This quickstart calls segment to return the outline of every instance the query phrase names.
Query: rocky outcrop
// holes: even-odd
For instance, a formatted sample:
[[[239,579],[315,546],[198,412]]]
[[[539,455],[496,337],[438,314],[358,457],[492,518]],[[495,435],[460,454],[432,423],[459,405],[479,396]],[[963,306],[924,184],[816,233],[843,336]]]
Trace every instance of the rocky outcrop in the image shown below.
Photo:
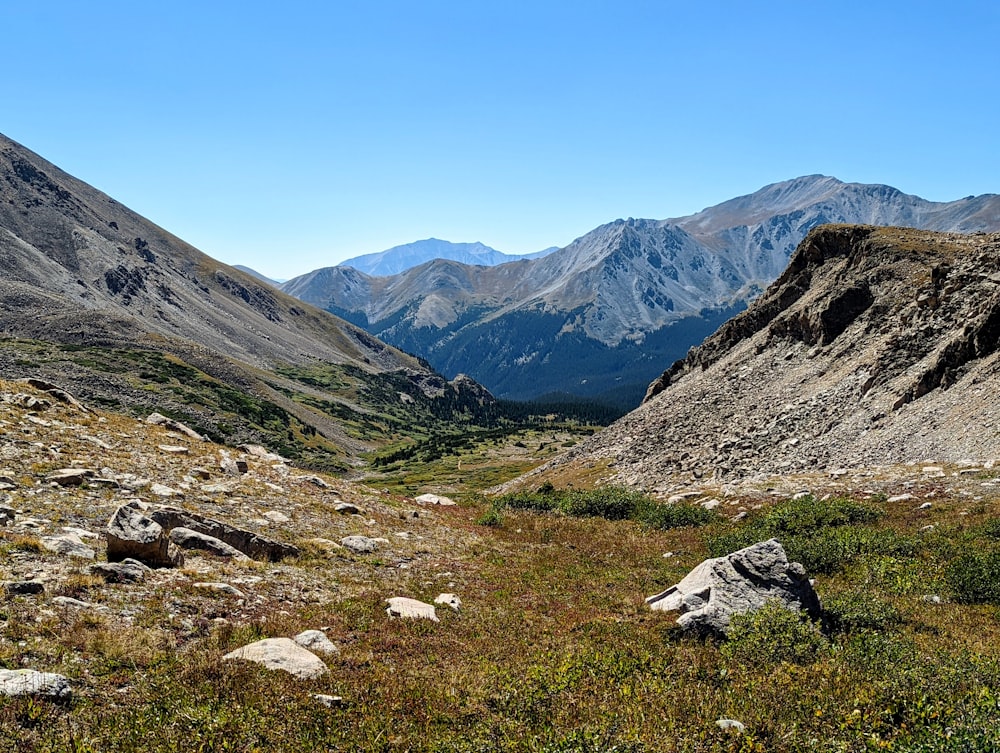
[[[736,481],[762,475],[913,462],[929,457],[941,461],[986,460],[1000,456],[1000,418],[995,405],[1000,379],[1000,234],[962,235],[866,226],[824,226],[813,231],[797,250],[784,274],[745,312],[733,318],[685,358],[673,364],[651,387],[642,407],[523,479],[533,485],[583,467],[606,466],[605,480],[658,492],[685,480]]]
[[[150,517],[168,531],[179,527],[220,541],[252,559],[268,561],[276,561],[299,554],[299,549],[293,545],[276,541],[247,530],[238,528],[212,518],[173,507],[159,507],[150,511]],[[192,542],[193,538],[185,535],[185,540]]]
[[[700,564],[678,583],[661,593],[647,598],[646,603],[655,611],[678,611],[677,625],[686,631],[708,634],[725,635],[733,616],[758,610],[766,604],[774,602],[792,611],[802,611],[815,621],[822,617],[820,602],[801,564],[789,562],[782,546],[777,540],[771,539],[737,551],[727,556],[706,560]]]
[[[105,534],[107,539],[107,557],[110,563],[132,558],[151,567],[176,567],[182,565],[184,561],[183,552],[171,542],[165,530],[159,523],[144,515],[140,509],[132,503],[120,506],[110,520]]]

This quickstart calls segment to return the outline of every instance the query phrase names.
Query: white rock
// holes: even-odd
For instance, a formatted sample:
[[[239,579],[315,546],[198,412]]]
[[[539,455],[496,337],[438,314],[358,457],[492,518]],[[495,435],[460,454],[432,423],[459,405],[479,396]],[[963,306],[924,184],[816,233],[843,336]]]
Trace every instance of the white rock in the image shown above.
[[[916,496],[910,493],[905,493],[898,495],[890,496],[887,500],[888,503],[893,503],[912,500],[917,498]]]
[[[13,670],[0,669],[0,695],[9,696],[21,696],[25,695],[50,697],[59,700],[68,700],[72,694],[68,679],[60,674],[41,672],[29,669]]]
[[[50,551],[70,556],[86,559],[95,559],[96,554],[95,550],[85,545],[79,536],[75,534],[67,534],[65,535],[41,538],[40,542],[44,548]]]
[[[452,593],[443,593],[435,598],[434,603],[443,606],[448,606],[456,612],[460,610],[462,603],[459,597]]]
[[[290,522],[291,518],[286,514],[282,512],[274,510],[271,510],[263,513],[262,517],[274,523],[281,524]]]
[[[157,496],[166,498],[182,496],[181,492],[162,484],[153,482],[150,486],[150,492]]]
[[[307,630],[294,637],[295,643],[309,650],[320,653],[329,654],[338,654],[339,650],[335,644],[320,630]]]
[[[247,645],[225,655],[223,660],[242,660],[257,663],[270,670],[282,670],[302,679],[315,679],[326,673],[328,669],[321,659],[289,638],[269,638]]]
[[[234,596],[238,598],[246,598],[246,594],[230,584],[222,582],[201,582],[192,584],[194,588],[212,592],[223,593]]]
[[[745,725],[737,720],[721,718],[715,722],[720,729],[730,731],[741,733],[745,731]]]
[[[414,599],[403,597],[395,597],[387,600],[388,606],[386,611],[390,618],[400,618],[427,619],[437,622],[439,621],[434,606],[419,601]]]
[[[415,499],[415,501],[422,504],[427,504],[441,506],[455,506],[457,503],[447,497],[435,494],[428,493],[419,495]]]

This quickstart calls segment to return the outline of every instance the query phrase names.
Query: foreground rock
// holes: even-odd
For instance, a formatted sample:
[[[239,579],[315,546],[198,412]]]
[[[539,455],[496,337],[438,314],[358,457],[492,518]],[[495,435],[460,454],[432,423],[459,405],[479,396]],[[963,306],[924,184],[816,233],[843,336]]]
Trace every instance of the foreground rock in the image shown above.
[[[682,629],[701,633],[726,634],[733,615],[752,612],[773,601],[788,609],[796,611],[805,610],[813,620],[821,617],[820,602],[800,563],[789,562],[782,546],[777,540],[771,539],[740,550],[729,555],[704,561],[678,583],[665,591],[645,599],[653,610],[681,612],[676,622]]]
[[[183,551],[171,542],[161,525],[145,515],[136,507],[130,504],[120,506],[109,522],[106,531],[107,543],[107,557],[109,562],[117,562],[127,559],[133,559],[151,567],[175,567],[183,565],[184,559]]]
[[[434,606],[414,599],[403,597],[394,597],[387,600],[388,607],[386,611],[390,618],[428,619],[435,622],[439,622]]]
[[[71,699],[72,691],[67,678],[59,674],[42,672],[28,669],[16,670],[6,670],[0,669],[0,695],[9,696],[22,696],[26,695],[46,697],[56,700],[65,701]]]
[[[238,649],[224,656],[223,660],[242,660],[257,663],[271,670],[282,670],[302,679],[315,679],[326,673],[328,669],[321,659],[289,638],[271,638],[261,640]]]

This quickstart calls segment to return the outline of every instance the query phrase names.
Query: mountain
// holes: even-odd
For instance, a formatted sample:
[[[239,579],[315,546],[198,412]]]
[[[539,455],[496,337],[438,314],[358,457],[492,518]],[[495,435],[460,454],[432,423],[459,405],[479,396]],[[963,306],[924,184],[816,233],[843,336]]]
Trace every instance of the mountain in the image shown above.
[[[242,265],[233,265],[233,268],[249,274],[257,279],[270,285],[276,287],[286,280],[278,280],[272,279],[264,275],[249,267]]]
[[[451,385],[415,358],[379,341],[362,329],[308,305],[206,255],[16,143],[0,137],[0,377],[40,377],[62,385],[101,405],[137,413],[155,410],[189,422],[207,436],[234,441],[265,441],[290,455],[318,464],[351,463],[361,453],[435,422],[443,415],[434,400],[456,392],[459,403],[482,404],[481,395],[469,393],[465,381]]]
[[[373,276],[383,276],[399,274],[431,260],[438,259],[455,261],[470,265],[491,266],[519,259],[538,258],[554,251],[555,247],[538,252],[521,256],[503,253],[478,242],[472,243],[456,243],[432,238],[390,248],[381,252],[354,257],[343,262],[339,266],[352,268]]]
[[[844,183],[834,178],[816,175],[779,183],[684,218],[663,220],[627,219],[605,224],[544,258],[512,262],[485,269],[436,259],[397,275],[377,278],[343,266],[318,270],[289,281],[282,290],[342,316],[388,342],[423,357],[444,374],[467,373],[500,396],[521,399],[559,392],[611,400],[630,408],[638,404],[649,381],[751,301],[783,271],[794,248],[814,226],[834,222],[914,226],[933,230],[966,232],[1000,228],[1000,196],[989,195],[942,203],[930,202],[887,186]]]
[[[1000,234],[944,234],[898,228],[828,225],[812,231],[795,252],[788,267],[758,300],[665,372],[650,387],[644,404],[608,428],[519,482],[526,485],[586,476],[663,492],[698,479],[716,483],[819,470],[927,462],[991,461],[1000,459],[1000,414],[996,413],[1000,377]]]

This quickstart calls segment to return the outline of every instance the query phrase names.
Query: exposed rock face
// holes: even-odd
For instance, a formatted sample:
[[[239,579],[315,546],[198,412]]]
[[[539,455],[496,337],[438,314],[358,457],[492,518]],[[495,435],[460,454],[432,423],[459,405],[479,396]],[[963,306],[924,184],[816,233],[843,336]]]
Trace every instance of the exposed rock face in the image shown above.
[[[271,670],[282,670],[302,679],[315,679],[325,674],[328,670],[324,662],[311,652],[288,638],[271,638],[261,640],[238,649],[224,656],[223,660],[242,660],[257,663]]]
[[[106,531],[108,561],[113,562],[120,561],[130,558],[152,567],[176,567],[182,565],[184,561],[183,552],[172,543],[161,525],[145,515],[136,507],[130,504],[120,506],[109,522]]]
[[[530,476],[532,483],[581,467],[608,466],[606,479],[655,491],[680,478],[701,478],[727,481],[765,474],[911,462],[930,457],[944,462],[1000,456],[1000,416],[995,407],[1000,388],[1000,234],[959,235],[866,226],[825,226],[814,231],[799,247],[785,272],[747,311],[730,320],[700,346],[665,372],[651,387],[643,406]]]
[[[646,599],[652,609],[658,611],[678,611],[677,625],[686,630],[700,633],[725,634],[734,615],[755,611],[770,602],[776,602],[793,611],[805,611],[813,620],[821,617],[820,603],[801,565],[789,562],[779,541],[772,539],[737,551],[727,556],[704,561],[678,583],[665,591]]]

